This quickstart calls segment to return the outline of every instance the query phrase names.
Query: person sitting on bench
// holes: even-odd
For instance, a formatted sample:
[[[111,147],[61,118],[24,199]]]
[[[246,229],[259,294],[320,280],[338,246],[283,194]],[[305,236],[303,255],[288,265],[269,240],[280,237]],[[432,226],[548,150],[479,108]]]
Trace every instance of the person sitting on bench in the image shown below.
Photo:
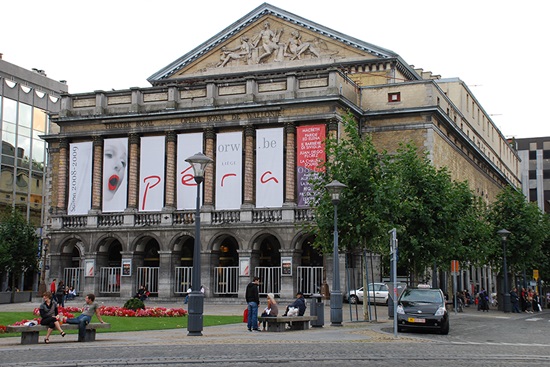
[[[95,302],[95,294],[88,294],[85,299],[85,303],[82,309],[82,314],[75,318],[66,319],[65,322],[69,324],[79,324],[79,331],[78,342],[85,342],[86,330],[86,326],[91,320],[94,314],[96,315],[99,321],[103,324],[104,322],[99,312],[99,306],[97,302]]]
[[[306,310],[306,306],[304,297],[302,292],[297,292],[296,296],[296,300],[286,308],[286,310],[283,316],[303,316]],[[296,315],[289,315],[289,309],[292,308],[298,309],[298,314]]]

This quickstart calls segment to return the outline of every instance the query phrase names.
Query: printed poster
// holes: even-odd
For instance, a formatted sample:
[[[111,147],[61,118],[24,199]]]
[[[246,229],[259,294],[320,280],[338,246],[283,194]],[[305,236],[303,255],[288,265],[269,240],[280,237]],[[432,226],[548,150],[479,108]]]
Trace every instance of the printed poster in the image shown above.
[[[139,211],[161,211],[164,205],[164,184],[165,142],[165,136],[154,136],[150,137],[141,137],[140,164],[139,205]]]
[[[203,133],[191,133],[189,134],[179,134],[177,142],[177,210],[183,210],[196,209],[197,184],[194,179],[194,172],[191,164],[185,161],[188,158],[200,152],[203,153]],[[202,204],[202,189],[200,193],[201,197],[200,201]]]
[[[309,206],[311,201],[312,187],[309,181],[311,177],[322,169],[321,165],[325,162],[325,149],[324,142],[326,135],[326,125],[317,125],[299,126],[297,129],[297,180],[298,206]]]
[[[259,208],[281,207],[283,203],[283,198],[284,178],[283,147],[284,141],[283,128],[274,128],[270,129],[260,129],[256,131],[256,207]]]
[[[242,132],[233,132],[229,133],[221,133],[217,134],[216,151],[217,149],[216,160],[216,210],[240,209],[242,202]]]
[[[127,182],[128,144],[128,138],[118,138],[114,139],[105,139],[103,150],[103,199],[102,212],[123,212],[127,206],[127,196],[128,186]]]
[[[68,215],[87,215],[91,208],[92,172],[92,165],[93,151],[92,142],[84,142],[80,143],[71,143],[69,147],[69,192],[67,212]]]

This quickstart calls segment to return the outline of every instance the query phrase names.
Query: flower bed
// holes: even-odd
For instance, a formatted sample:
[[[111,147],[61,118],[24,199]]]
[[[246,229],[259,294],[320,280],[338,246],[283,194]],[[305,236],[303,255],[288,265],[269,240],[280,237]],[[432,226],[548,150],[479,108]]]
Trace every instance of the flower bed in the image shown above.
[[[159,307],[149,307],[135,311],[130,309],[126,309],[121,307],[109,306],[100,306],[99,311],[102,316],[131,317],[182,317],[186,316],[188,312],[182,308],[174,309]],[[75,313],[81,312],[81,309],[77,307],[59,307],[59,313],[61,313],[68,318],[73,318]],[[27,319],[19,321],[13,324],[13,326],[18,326],[23,325],[30,321],[40,324],[40,317],[29,320]],[[6,333],[6,326],[0,325],[0,333]],[[39,316],[39,308],[35,308],[33,312],[34,315]]]

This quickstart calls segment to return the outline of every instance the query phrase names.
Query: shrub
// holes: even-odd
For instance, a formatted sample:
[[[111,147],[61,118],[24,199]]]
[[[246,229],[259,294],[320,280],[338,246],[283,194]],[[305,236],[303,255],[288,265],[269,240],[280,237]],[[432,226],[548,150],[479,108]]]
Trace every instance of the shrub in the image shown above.
[[[123,307],[127,309],[130,309],[136,311],[141,309],[145,309],[145,304],[141,300],[134,298],[133,298],[125,302]]]

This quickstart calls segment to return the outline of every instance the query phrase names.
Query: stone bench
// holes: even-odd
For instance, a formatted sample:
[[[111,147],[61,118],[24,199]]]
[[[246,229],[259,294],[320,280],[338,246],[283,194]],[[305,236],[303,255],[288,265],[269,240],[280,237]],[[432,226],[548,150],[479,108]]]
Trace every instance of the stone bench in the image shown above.
[[[318,316],[279,316],[275,317],[257,317],[260,322],[267,321],[267,331],[279,332],[287,330],[287,324],[290,326],[288,330],[304,330],[309,329],[310,321],[316,321]]]
[[[35,326],[7,326],[7,333],[21,333],[21,344],[38,344],[39,340],[39,331],[46,331],[49,327],[41,325],[37,325]],[[91,323],[86,326],[85,342],[95,341],[96,333],[96,329],[110,329],[111,325],[107,323]],[[70,330],[78,330],[78,324],[63,324],[61,328],[65,331]],[[58,332],[54,331],[56,333]]]

